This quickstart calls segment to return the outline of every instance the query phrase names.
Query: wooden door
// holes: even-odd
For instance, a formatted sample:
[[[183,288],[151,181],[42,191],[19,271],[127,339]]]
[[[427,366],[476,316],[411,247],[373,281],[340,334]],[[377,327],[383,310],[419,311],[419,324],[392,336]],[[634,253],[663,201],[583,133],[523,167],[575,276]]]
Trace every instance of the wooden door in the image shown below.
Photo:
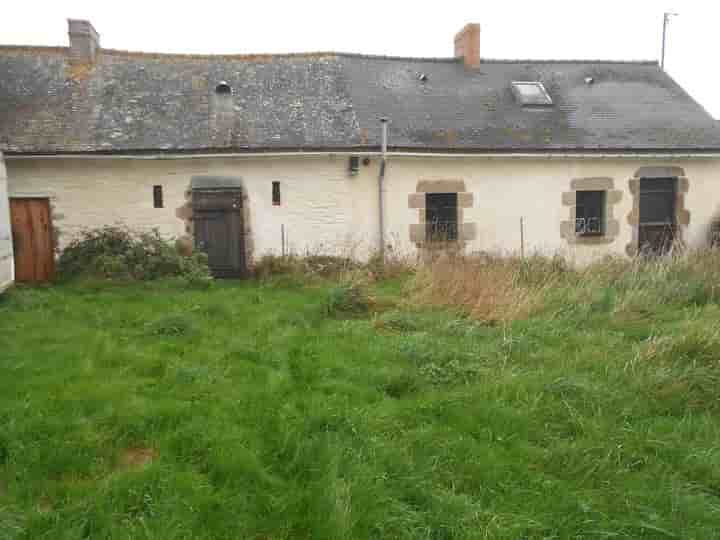
[[[208,262],[210,270],[215,277],[240,277],[246,274],[245,250],[241,192],[234,190],[230,191],[193,191],[193,214],[195,247],[208,255]]]
[[[15,279],[19,282],[42,282],[50,280],[54,273],[54,245],[49,200],[40,198],[10,198],[10,204],[11,224],[13,237],[13,245],[15,264]]]

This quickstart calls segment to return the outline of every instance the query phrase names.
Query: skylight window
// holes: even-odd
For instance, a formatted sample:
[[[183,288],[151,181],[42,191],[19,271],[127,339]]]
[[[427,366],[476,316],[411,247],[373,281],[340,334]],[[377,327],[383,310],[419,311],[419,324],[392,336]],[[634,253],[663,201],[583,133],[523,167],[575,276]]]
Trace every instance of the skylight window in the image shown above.
[[[552,105],[553,101],[542,83],[538,81],[534,81],[530,82],[512,82],[512,88],[516,98],[521,105],[526,106],[541,106]]]

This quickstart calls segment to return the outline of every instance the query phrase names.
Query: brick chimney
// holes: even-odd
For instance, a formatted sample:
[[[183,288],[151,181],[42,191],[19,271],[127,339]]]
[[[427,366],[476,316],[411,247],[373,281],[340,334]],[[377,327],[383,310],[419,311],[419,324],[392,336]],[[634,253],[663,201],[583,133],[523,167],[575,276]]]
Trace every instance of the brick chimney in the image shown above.
[[[461,31],[457,33],[454,39],[454,49],[456,58],[462,58],[466,69],[477,69],[480,65],[480,25],[475,23],[468,23]]]
[[[97,53],[100,48],[99,35],[90,22],[86,20],[68,19],[68,31],[70,46],[70,54],[71,62],[78,63],[94,63]]]

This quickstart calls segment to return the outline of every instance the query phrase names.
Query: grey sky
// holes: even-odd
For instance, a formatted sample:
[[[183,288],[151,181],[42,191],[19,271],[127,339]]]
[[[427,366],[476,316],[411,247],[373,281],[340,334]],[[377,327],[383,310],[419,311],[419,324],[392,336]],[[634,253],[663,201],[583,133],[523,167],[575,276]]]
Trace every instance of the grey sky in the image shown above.
[[[88,18],[101,35],[102,47],[160,52],[233,53],[265,53],[319,51],[335,51],[414,56],[451,56],[453,34],[467,22],[481,23],[481,55],[492,58],[603,59],[659,59],[662,12],[675,11],[680,14],[671,21],[666,62],[668,72],[715,117],[720,119],[720,70],[715,57],[720,49],[720,34],[716,27],[720,17],[720,2],[708,0],[675,0],[667,3],[650,0],[605,0],[597,2],[559,0],[498,2],[454,0],[439,2],[368,0],[359,3],[323,0],[249,2],[216,0],[186,3],[180,1],[126,0],[107,2],[98,0],[10,2],[0,16],[0,44],[67,45],[66,18]]]

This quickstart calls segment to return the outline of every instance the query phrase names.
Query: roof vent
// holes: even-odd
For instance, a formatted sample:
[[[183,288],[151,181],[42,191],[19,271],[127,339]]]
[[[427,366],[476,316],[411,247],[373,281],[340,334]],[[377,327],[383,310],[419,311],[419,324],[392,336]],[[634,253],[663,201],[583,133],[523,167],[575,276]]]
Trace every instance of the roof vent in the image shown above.
[[[417,75],[417,79],[421,82],[425,83],[428,79],[428,78],[427,74],[423,73],[418,73]]]
[[[233,92],[229,84],[225,81],[220,81],[215,88],[215,93],[219,95],[229,95]]]
[[[595,81],[593,77],[589,76],[585,78],[584,81],[586,85],[590,85],[594,84]]]
[[[549,106],[553,104],[553,101],[542,83],[538,81],[529,81],[521,82],[512,82],[512,90],[518,102],[524,106]]]

